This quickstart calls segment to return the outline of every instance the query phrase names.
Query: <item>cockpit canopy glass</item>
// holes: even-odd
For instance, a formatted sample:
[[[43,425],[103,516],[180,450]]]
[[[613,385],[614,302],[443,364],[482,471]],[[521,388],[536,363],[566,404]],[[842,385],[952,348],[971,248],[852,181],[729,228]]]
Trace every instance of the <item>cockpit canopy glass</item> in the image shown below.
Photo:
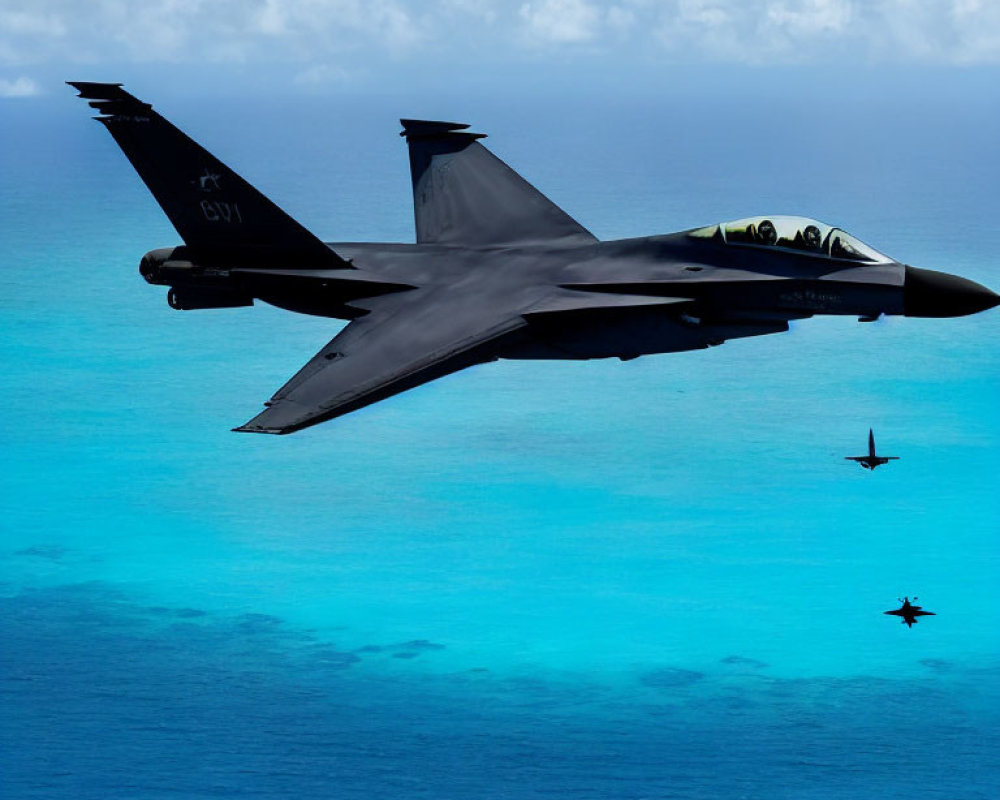
[[[869,264],[889,263],[893,260],[876,251],[845,231],[808,218],[789,216],[761,216],[738,220],[695,230],[690,234],[697,238],[717,238],[729,245],[782,248],[840,260]]]

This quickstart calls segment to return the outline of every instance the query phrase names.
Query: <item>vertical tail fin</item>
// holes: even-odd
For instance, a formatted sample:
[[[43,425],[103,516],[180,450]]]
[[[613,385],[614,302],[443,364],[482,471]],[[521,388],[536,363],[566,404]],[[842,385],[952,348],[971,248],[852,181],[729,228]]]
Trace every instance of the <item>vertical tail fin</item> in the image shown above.
[[[565,243],[589,244],[597,241],[595,237],[505,163],[477,142],[486,135],[469,132],[466,124],[438,121],[402,119],[403,135],[408,142],[413,188],[417,241],[474,246],[560,240]]]
[[[348,263],[246,181],[144,103],[122,89],[120,84],[69,82],[98,112],[96,119],[108,129],[189,248],[203,265],[310,268],[351,268]]]

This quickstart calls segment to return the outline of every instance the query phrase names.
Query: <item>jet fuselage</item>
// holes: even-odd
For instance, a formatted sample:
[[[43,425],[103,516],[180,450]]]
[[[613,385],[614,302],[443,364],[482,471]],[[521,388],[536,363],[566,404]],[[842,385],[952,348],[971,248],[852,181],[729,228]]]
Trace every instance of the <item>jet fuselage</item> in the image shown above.
[[[916,269],[895,261],[861,265],[776,247],[737,247],[686,232],[565,247],[543,244],[514,247],[473,248],[428,244],[338,242],[328,246],[373,281],[360,285],[343,281],[344,270],[278,271],[230,264],[228,268],[203,269],[189,248],[163,249],[146,254],[141,271],[149,282],[170,285],[180,292],[207,292],[210,299],[220,295],[259,300],[295,312],[344,319],[357,318],[360,310],[350,303],[382,292],[372,290],[433,292],[437,287],[471,286],[478,302],[530,307],[556,289],[620,295],[673,298],[685,301],[667,306],[617,307],[573,321],[564,315],[555,328],[541,319],[497,348],[497,357],[561,359],[618,358],[704,348],[730,339],[785,331],[788,321],[819,314],[856,316],[865,322],[883,315],[952,316],[991,306],[996,296],[983,286],[945,273]],[[179,270],[161,267],[188,261],[190,266]]]

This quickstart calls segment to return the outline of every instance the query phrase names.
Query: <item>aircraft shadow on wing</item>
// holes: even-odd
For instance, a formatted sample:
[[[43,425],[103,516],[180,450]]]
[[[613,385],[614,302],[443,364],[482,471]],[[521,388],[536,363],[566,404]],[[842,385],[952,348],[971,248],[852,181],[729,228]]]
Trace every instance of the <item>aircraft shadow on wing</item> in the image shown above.
[[[498,359],[630,359],[641,355],[701,349],[732,339],[786,331],[789,321],[821,314],[853,315],[866,322],[885,314],[943,318],[974,313],[996,306],[1000,298],[986,287],[953,275],[907,266],[878,252],[841,229],[801,217],[760,216],[676,233],[602,242],[489,151],[464,123],[402,119],[409,152],[417,243],[324,243],[207,151],[118,84],[70,82],[94,109],[179,233],[184,245],[153,250],[141,258],[140,273],[151,284],[169,287],[168,303],[179,310],[250,306],[257,300],[297,312],[350,321],[266,403],[264,411],[235,430],[285,434],[334,418],[466,367]]]

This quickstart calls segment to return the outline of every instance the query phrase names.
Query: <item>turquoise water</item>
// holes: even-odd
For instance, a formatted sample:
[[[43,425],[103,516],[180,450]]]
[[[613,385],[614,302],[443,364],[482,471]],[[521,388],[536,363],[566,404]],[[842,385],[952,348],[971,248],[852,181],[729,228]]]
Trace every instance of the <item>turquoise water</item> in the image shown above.
[[[340,325],[265,308],[177,313],[136,275],[140,255],[178,239],[107,134],[67,95],[4,104],[0,221],[5,462],[3,488],[0,794],[13,797],[487,797],[987,798],[1000,794],[997,498],[1000,313],[950,320],[807,319],[787,334],[733,342],[706,352],[593,363],[502,362],[473,369],[288,438],[232,434]],[[1000,289],[995,252],[1000,121],[995,94],[963,92],[927,111],[917,95],[866,99],[831,123],[831,108],[679,96],[659,102],[391,97],[257,103],[164,98],[157,106],[325,239],[411,240],[407,153],[395,134],[398,116],[463,117],[492,135],[487,144],[603,239],[662,232],[763,212],[806,214],[844,227],[881,250],[916,266],[953,271]],[[841,457],[862,452],[871,425],[882,450],[903,459],[870,475]],[[913,593],[938,614],[910,630],[880,613]]]

